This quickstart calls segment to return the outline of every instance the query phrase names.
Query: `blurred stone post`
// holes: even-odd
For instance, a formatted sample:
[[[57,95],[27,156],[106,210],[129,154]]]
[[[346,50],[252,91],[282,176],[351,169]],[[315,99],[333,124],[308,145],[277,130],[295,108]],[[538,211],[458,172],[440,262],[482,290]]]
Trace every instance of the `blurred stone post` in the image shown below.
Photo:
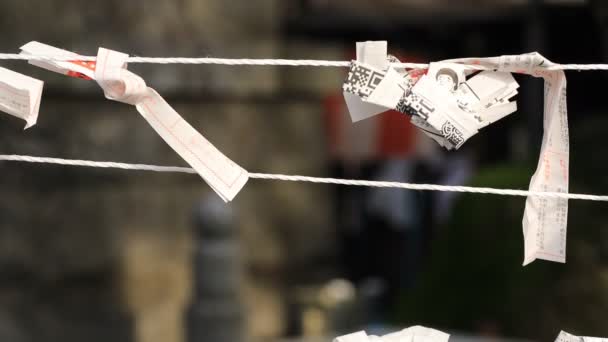
[[[215,194],[210,194],[201,201],[195,212],[195,229],[197,237],[195,245],[194,270],[194,287],[192,303],[189,311],[188,330],[190,342],[206,341],[223,342],[238,342],[244,340],[244,320],[243,313],[244,309],[241,298],[241,287],[243,280],[243,269],[241,260],[239,239],[234,218],[234,208],[232,204],[226,204]]]

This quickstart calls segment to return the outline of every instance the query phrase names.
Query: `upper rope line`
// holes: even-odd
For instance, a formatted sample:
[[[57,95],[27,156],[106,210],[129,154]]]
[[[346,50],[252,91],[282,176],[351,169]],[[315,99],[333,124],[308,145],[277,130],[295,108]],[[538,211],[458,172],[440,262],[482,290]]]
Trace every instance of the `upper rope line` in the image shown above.
[[[298,66],[321,67],[349,67],[352,61],[315,60],[303,59],[246,59],[242,58],[238,59],[205,57],[135,57],[137,56],[126,59],[130,63],[167,64],[219,65],[244,66]],[[54,61],[74,61],[74,56],[48,56],[0,53],[0,60],[23,60]],[[546,70],[608,70],[608,64],[557,64],[545,67]],[[413,69],[427,68],[430,64],[422,63],[391,63],[391,66],[398,68]],[[466,65],[466,68],[473,70],[489,70],[490,68],[478,65]],[[82,61],[96,61],[96,57],[92,56],[78,56],[77,60]]]

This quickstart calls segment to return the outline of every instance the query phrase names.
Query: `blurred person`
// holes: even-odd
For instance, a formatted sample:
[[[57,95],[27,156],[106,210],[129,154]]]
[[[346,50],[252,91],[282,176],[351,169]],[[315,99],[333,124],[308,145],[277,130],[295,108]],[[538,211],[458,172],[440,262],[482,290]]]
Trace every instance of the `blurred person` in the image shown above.
[[[382,188],[352,187],[335,187],[335,216],[339,247],[340,268],[343,276],[360,286],[371,280],[380,281],[383,289],[380,301],[383,313],[389,312],[399,290],[409,287],[413,284],[425,243],[422,239],[431,235],[423,234],[423,227],[430,227],[430,198],[427,193]],[[402,182],[430,181],[435,178],[431,172],[435,168],[426,165],[438,158],[436,146],[430,146],[426,140],[410,122],[409,117],[399,112],[391,110],[359,122],[352,122],[341,92],[327,96],[325,100],[325,124],[328,142],[331,176],[337,178],[379,180]]]
[[[335,187],[335,221],[338,238],[341,275],[361,286],[373,280],[374,286],[380,283],[383,289],[379,299],[380,315],[390,312],[401,291],[409,289],[414,285],[420,266],[428,252],[437,225],[444,224],[448,217],[457,194],[448,192],[421,192],[398,189],[359,187]],[[393,109],[353,124],[341,92],[327,96],[325,100],[325,123],[329,152],[330,176],[337,178],[456,185],[464,184],[471,176],[472,164],[468,153],[448,154],[411,124],[408,116]],[[418,63],[423,59],[405,56],[399,59]]]

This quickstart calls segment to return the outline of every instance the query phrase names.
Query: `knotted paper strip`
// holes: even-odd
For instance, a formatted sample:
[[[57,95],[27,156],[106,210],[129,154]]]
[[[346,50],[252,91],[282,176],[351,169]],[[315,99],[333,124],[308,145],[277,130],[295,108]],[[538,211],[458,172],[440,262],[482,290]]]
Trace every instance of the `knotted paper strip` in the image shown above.
[[[484,71],[476,74],[468,79],[466,78],[471,72],[466,70],[462,64],[442,62],[430,63],[427,73],[418,80],[409,92],[406,91],[399,107],[406,109],[405,113],[413,116],[411,122],[447,149],[457,149],[481,129],[498,120],[516,111],[516,102],[509,101],[517,92],[518,84],[509,72]]]
[[[165,141],[171,147],[205,180],[224,201],[231,201],[248,181],[248,172],[242,168],[224,155],[190,125],[153,89],[147,86],[142,78],[126,69],[128,55],[103,48],[99,49],[96,63],[79,61],[77,55],[72,55],[68,52],[53,48],[39,43],[33,42],[21,48],[26,52],[34,54],[49,55],[67,55],[75,59],[71,62],[36,62],[37,65],[50,70],[77,77],[95,79],[104,91],[106,98],[136,106],[137,110]]]
[[[569,136],[566,99],[566,78],[563,70],[546,70],[553,63],[537,53],[486,58],[471,58],[451,60],[451,62],[480,65],[505,72],[512,72],[531,75],[535,77],[541,77],[545,80],[544,101],[544,131],[540,156],[536,170],[530,182],[529,191],[535,191],[568,192],[569,160]],[[568,203],[566,199],[530,197],[527,198],[523,221],[523,230],[525,245],[524,266],[537,259],[541,259],[558,262],[565,262],[566,256],[566,239]]]
[[[0,111],[2,111],[22,119],[26,121],[25,129],[29,128],[36,124],[38,116],[43,86],[43,82],[25,75],[0,67]]]
[[[363,120],[386,111],[390,108],[367,101],[367,96],[371,96],[374,92],[381,95],[386,93],[385,88],[376,89],[381,81],[385,77],[389,62],[387,52],[387,41],[369,41],[367,42],[357,42],[356,47],[357,60],[353,64],[347,79],[344,84],[343,89],[343,95],[351,117],[353,122]]]
[[[380,337],[371,335],[370,337],[363,331],[358,332],[342,336],[334,339],[334,342],[411,342],[448,342],[450,335],[437,330],[420,326],[412,326],[414,327],[407,328],[398,332],[388,334]]]
[[[566,332],[563,331],[562,330],[556,339],[555,342],[608,342],[608,338],[587,337],[583,337],[572,335]]]

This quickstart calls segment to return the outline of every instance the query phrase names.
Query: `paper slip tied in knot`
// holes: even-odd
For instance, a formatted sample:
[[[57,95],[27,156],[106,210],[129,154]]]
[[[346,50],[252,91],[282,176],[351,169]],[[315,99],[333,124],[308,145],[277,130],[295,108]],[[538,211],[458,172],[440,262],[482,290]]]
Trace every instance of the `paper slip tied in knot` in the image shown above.
[[[450,335],[437,330],[420,326],[414,326],[397,332],[388,334],[380,337],[372,335],[368,336],[364,331],[353,333],[336,338],[333,342],[414,342],[448,342]]]
[[[516,111],[517,107],[515,102],[509,100],[517,94],[518,84],[509,72],[482,71],[467,79],[467,74],[464,68],[460,65],[452,63],[440,63],[431,63],[426,75],[422,76],[419,80],[403,98],[398,110],[412,116],[412,123],[434,139],[443,147],[449,149],[457,149],[481,129]]]
[[[516,111],[517,105],[509,99],[517,94],[518,84],[509,72],[501,72],[487,71],[475,73],[461,64],[443,62],[431,63],[428,70],[397,70],[390,64],[399,60],[386,54],[386,42],[359,42],[357,46],[357,60],[353,61],[343,88],[345,99],[353,121],[361,120],[391,109],[411,115],[413,124],[446,149],[457,149],[482,128]]]
[[[98,52],[97,62],[95,70],[95,79],[104,91],[106,98],[136,106],[144,100],[148,94],[148,88],[145,82],[142,78],[126,69],[127,65],[128,55],[126,54],[106,49],[100,48]]]
[[[126,69],[128,55],[103,48],[99,49],[96,63],[79,60],[79,55],[36,42],[31,42],[22,47],[23,53],[50,56],[62,56],[70,59],[70,61],[32,61],[33,64],[49,70],[76,77],[96,80],[103,90],[106,98],[136,106],[137,110],[164,140],[172,148],[203,178],[224,201],[231,201],[243,187],[248,179],[248,172],[224,155],[190,125],[153,89],[147,86],[142,78]]]
[[[403,92],[400,83],[404,80],[397,71],[390,67],[391,57],[387,55],[387,44],[384,40],[377,42],[357,42],[357,60],[352,62],[351,68],[347,78],[343,85],[343,92],[344,98],[353,122],[359,121],[370,117],[391,109],[397,103]]]

